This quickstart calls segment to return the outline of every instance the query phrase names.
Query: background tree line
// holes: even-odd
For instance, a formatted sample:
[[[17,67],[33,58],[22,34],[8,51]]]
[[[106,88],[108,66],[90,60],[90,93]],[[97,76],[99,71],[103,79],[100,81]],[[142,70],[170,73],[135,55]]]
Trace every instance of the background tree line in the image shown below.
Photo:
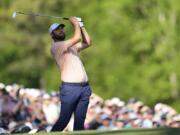
[[[72,34],[73,30],[69,22],[55,19],[44,18],[28,16],[18,16],[13,20],[11,16],[13,11],[20,11],[62,16],[79,16],[83,18],[87,29],[92,39],[93,45],[92,47],[82,52],[81,56],[86,68],[94,92],[105,98],[117,96],[126,101],[133,96],[151,105],[157,102],[162,102],[170,104],[180,111],[178,107],[180,104],[180,88],[179,84],[180,80],[180,52],[179,40],[180,28],[180,0],[112,0],[114,1],[106,0],[45,0],[31,0],[27,1],[21,0],[0,0],[0,81],[9,84],[15,83],[22,84],[26,87],[36,87],[51,90],[58,89],[60,82],[58,71],[54,62],[50,54],[51,39],[48,33],[48,29],[51,23],[58,22],[62,22],[66,24],[66,30],[69,38]]]

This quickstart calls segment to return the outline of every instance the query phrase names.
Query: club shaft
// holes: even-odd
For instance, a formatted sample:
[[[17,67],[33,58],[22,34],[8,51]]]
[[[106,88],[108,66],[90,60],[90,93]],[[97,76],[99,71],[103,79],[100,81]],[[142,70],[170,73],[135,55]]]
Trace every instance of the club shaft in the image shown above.
[[[40,14],[38,13],[39,14],[30,13],[16,12],[18,14],[22,14],[32,16],[36,16],[45,17],[56,18],[68,20],[70,18],[65,17],[53,16]]]

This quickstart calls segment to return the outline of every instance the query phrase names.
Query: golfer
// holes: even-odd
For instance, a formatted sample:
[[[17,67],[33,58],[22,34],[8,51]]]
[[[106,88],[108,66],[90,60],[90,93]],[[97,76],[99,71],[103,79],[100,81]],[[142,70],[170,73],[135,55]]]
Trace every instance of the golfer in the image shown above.
[[[70,120],[72,113],[74,113],[74,125],[73,129],[76,130],[83,130],[84,128],[84,123],[88,106],[89,102],[89,98],[92,92],[90,87],[88,83],[88,78],[84,67],[79,57],[79,52],[88,47],[91,45],[91,41],[89,36],[82,22],[79,22],[76,17],[70,17],[69,20],[72,25],[74,28],[74,32],[73,36],[69,39],[65,40],[66,35],[64,29],[65,25],[63,24],[52,24],[49,29],[49,32],[53,40],[54,41],[52,45],[51,50],[52,55],[55,60],[59,70],[61,73],[61,77],[62,83],[60,89],[61,110],[59,119],[57,121],[53,127],[51,131],[62,131],[67,125]]]

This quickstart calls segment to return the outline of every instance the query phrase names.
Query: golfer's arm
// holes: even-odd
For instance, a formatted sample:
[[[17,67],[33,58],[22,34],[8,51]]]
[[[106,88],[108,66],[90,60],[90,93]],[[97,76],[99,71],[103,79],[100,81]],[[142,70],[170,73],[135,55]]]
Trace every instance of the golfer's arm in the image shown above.
[[[86,27],[81,27],[82,43],[85,44],[83,45],[87,47],[91,45],[91,39],[85,28]]]
[[[73,37],[67,40],[66,43],[67,48],[68,48],[74,45],[79,42],[80,42],[81,38],[81,33],[80,28],[78,23],[73,23],[74,29],[74,33]]]
[[[90,36],[89,35],[84,27],[81,27],[82,43],[81,41],[80,43],[76,45],[76,47],[78,51],[79,52],[87,48],[92,45]]]

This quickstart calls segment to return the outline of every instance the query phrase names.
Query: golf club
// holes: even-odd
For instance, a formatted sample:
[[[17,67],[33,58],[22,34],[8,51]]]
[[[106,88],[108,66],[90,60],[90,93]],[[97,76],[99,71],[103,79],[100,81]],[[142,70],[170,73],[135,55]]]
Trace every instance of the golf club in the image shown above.
[[[67,20],[70,18],[66,17],[54,16],[53,16],[41,14],[39,13],[33,14],[35,13],[27,13],[16,11],[14,11],[12,15],[13,19],[14,18],[19,14],[31,16],[35,16],[44,17],[55,18]],[[81,18],[80,17],[80,19],[81,19]]]

